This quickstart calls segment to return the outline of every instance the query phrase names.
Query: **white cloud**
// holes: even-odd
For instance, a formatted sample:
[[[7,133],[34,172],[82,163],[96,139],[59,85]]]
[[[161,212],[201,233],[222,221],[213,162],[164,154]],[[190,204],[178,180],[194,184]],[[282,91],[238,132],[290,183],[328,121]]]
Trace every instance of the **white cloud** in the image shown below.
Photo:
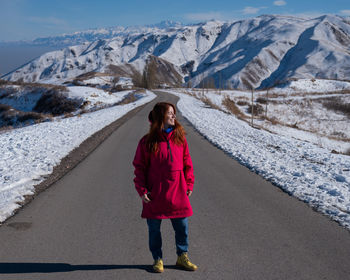
[[[280,1],[274,1],[274,5],[279,6],[283,6],[287,4],[287,2],[283,0],[278,0]]]
[[[210,12],[206,13],[193,13],[187,14],[183,17],[186,19],[192,21],[205,21],[214,19],[219,20],[224,20],[225,18],[225,17],[222,13],[218,12]]]
[[[243,14],[254,14],[258,13],[259,9],[260,8],[249,7],[245,7],[243,11]]]
[[[247,15],[248,14],[256,14],[261,10],[267,7],[248,7],[250,6],[246,7],[243,10],[243,14]]]
[[[343,15],[350,16],[350,10],[342,10],[339,12]]]

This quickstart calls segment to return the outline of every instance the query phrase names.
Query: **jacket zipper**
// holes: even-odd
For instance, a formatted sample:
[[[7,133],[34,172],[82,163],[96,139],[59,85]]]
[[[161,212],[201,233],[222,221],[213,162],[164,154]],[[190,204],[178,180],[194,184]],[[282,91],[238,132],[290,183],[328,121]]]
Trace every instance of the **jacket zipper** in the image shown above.
[[[171,162],[173,162],[173,159],[170,145],[169,141],[167,138],[167,143],[168,149],[170,154]]]

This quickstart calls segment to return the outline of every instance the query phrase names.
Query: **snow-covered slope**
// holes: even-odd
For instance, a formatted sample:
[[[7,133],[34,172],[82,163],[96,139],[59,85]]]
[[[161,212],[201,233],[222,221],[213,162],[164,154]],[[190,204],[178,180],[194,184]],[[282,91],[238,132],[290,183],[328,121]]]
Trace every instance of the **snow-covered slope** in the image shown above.
[[[268,87],[279,81],[284,81],[290,78],[322,78],[346,80],[350,75],[350,22],[347,18],[327,15],[312,19],[305,19],[287,16],[265,15],[254,18],[233,22],[211,21],[195,25],[164,27],[149,27],[131,32],[120,31],[115,37],[108,39],[103,39],[65,48],[59,51],[47,53],[4,77],[9,80],[15,80],[22,79],[29,82],[35,81],[57,83],[71,79],[79,75],[89,72],[108,72],[110,65],[131,65],[141,73],[145,66],[147,58],[151,55],[158,57],[173,64],[186,81],[190,81],[193,86],[198,86],[202,82],[214,83],[216,87],[234,88],[261,87]]]
[[[8,129],[10,126],[16,128],[46,121],[52,121],[54,117],[61,118],[83,114],[114,106],[123,101],[133,96],[138,99],[138,92],[134,90],[114,91],[108,91],[98,87],[94,82],[99,82],[98,78],[88,80],[95,87],[83,86],[59,86],[44,84],[24,84],[8,82],[8,84],[0,85],[0,130],[4,127]],[[120,81],[125,83],[129,81]]]

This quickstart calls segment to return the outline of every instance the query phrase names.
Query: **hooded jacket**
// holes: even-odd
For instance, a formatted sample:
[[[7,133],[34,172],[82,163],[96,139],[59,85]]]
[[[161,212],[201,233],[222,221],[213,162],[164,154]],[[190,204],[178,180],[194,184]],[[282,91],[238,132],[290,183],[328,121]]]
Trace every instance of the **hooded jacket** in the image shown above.
[[[134,181],[136,190],[141,197],[146,193],[151,200],[148,204],[143,201],[142,218],[155,219],[180,218],[192,216],[193,213],[187,193],[188,190],[192,191],[194,182],[193,167],[186,138],[182,145],[176,145],[172,140],[173,130],[169,133],[162,132],[161,140],[159,143],[159,151],[156,153],[150,153],[146,146],[146,135],[141,139],[138,145],[133,162],[135,169],[134,173],[135,175]]]

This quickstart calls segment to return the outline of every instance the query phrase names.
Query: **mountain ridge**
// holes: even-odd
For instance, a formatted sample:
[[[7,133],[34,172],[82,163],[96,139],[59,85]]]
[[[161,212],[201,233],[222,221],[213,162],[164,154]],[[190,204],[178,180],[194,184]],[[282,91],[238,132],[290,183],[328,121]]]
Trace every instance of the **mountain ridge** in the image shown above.
[[[350,36],[350,22],[348,18],[330,15],[325,15],[311,19],[306,19],[289,16],[269,15],[264,15],[254,18],[231,22],[211,21],[190,25],[176,25],[164,28],[152,27],[146,27],[127,33],[120,33],[116,36],[78,45],[66,47],[59,51],[47,53],[17,70],[2,77],[9,80],[22,79],[27,82],[50,82],[57,83],[70,80],[77,76],[91,71],[105,73],[109,65],[117,65],[130,64],[142,74],[149,56],[155,56],[172,64],[183,78],[183,82],[189,83],[193,86],[207,85],[225,88],[262,88],[269,87],[278,82],[294,78],[321,78],[346,80],[350,75]]]

